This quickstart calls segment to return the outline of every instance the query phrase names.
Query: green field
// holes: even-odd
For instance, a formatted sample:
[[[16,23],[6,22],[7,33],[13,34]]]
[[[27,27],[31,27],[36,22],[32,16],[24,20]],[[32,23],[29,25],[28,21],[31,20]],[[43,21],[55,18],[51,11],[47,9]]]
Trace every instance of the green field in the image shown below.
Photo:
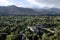
[[[60,16],[0,16],[0,40],[60,40]],[[42,28],[42,30],[38,29],[40,30],[36,29],[37,26],[39,29],[39,27]],[[35,28],[36,30],[37,31],[34,30]],[[47,30],[44,30],[45,28]],[[43,28],[44,28],[44,29],[43,29]]]

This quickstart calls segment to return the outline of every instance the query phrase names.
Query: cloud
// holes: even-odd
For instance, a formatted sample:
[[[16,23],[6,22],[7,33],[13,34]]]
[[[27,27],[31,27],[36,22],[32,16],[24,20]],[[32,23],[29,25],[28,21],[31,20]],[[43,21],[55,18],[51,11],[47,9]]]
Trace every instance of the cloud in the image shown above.
[[[21,7],[23,7],[23,5],[12,2],[11,1],[13,0],[0,0],[0,6],[6,6],[15,5]]]
[[[0,0],[0,6],[3,6],[14,5],[21,7],[35,7],[33,6],[38,7],[42,7],[40,8],[47,7],[55,7],[60,8],[60,0]]]
[[[60,9],[60,0],[26,0],[32,4],[37,5],[35,6],[46,7],[59,7]]]
[[[5,6],[13,4],[11,3],[7,0],[0,0],[0,6]]]
[[[33,5],[26,0],[11,0],[9,1],[15,5],[19,6],[20,7],[26,7],[31,8]]]

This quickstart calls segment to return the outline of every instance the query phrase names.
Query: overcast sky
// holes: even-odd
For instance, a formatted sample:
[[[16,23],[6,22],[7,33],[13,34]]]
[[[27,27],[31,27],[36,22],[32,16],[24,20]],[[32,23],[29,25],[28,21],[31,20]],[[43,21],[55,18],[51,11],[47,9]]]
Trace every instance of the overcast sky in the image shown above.
[[[21,7],[42,7],[40,8],[47,7],[53,7],[60,8],[60,0],[0,0],[0,6],[3,6],[14,5]]]

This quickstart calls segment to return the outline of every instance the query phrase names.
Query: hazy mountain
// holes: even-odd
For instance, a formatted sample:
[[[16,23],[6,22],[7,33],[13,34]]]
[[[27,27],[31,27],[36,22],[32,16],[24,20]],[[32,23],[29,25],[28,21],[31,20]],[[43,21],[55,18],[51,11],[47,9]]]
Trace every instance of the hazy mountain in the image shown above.
[[[0,6],[0,15],[60,15],[60,9],[56,8],[50,8],[46,9],[45,7],[45,9],[39,8],[41,9],[33,8],[28,8],[18,7],[14,5],[10,6],[6,6],[8,7],[2,6]]]

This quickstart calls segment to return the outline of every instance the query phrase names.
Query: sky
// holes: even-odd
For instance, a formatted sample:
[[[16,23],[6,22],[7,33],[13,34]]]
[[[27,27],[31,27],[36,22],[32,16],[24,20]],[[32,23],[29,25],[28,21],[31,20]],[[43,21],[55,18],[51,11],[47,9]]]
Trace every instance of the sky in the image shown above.
[[[52,8],[53,7],[60,8],[60,0],[0,0],[0,6],[6,6],[15,5],[19,7],[30,7],[28,8],[34,7],[41,8],[48,7]]]

